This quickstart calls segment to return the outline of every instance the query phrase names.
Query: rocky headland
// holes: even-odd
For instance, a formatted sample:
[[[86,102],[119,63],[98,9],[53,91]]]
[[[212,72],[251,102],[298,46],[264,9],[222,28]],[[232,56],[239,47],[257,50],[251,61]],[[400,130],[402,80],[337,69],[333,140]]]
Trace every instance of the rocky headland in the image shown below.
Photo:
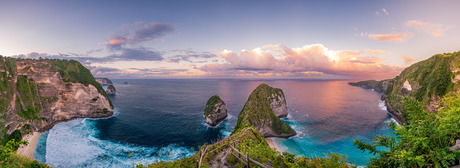
[[[384,92],[381,98],[384,100],[388,111],[400,124],[404,123],[405,112],[404,110],[402,97],[407,97],[419,101],[428,112],[435,112],[439,107],[439,102],[444,96],[458,92],[460,88],[460,83],[458,82],[460,79],[460,52],[437,54],[425,60],[416,63],[408,67],[401,72],[401,74],[392,79],[390,79],[379,81],[372,81],[350,82],[350,85],[373,89],[377,91],[382,90]]]
[[[246,127],[252,126],[265,137],[281,137],[285,138],[290,137],[296,135],[296,133],[290,126],[279,119],[279,116],[288,116],[284,112],[276,114],[275,113],[271,105],[274,104],[278,107],[286,108],[287,112],[286,101],[284,95],[281,89],[271,87],[264,83],[258,86],[249,96],[248,99],[239,115],[236,127],[234,132]],[[272,103],[275,99],[277,103]],[[279,99],[282,98],[283,100]]]
[[[116,89],[113,85],[109,85],[107,88],[106,92],[107,94],[112,96],[116,95]]]
[[[95,78],[95,80],[99,83],[104,86],[113,85],[113,83],[110,79],[106,78]]]
[[[51,128],[57,123],[77,118],[98,118],[111,116],[113,113],[113,107],[106,93],[100,84],[96,82],[94,78],[88,69],[81,65],[78,61],[41,59],[39,60],[4,57],[0,56],[0,117],[0,124],[1,142],[3,143],[14,137],[25,135],[34,132],[40,132]]]
[[[226,119],[227,115],[227,111],[226,106],[224,102],[219,96],[215,95],[208,100],[204,111],[205,120],[207,124],[211,126],[215,126],[219,124],[221,122]]]

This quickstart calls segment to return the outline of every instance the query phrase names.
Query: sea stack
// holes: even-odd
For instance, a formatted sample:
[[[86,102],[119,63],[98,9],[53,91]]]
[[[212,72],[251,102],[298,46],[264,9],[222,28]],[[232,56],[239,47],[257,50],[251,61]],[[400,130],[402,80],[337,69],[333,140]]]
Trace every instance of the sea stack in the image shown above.
[[[284,95],[281,89],[271,87],[267,84],[263,83],[256,88],[249,96],[247,101],[239,115],[236,127],[234,133],[247,127],[253,127],[265,137],[280,137],[287,138],[296,135],[296,132],[287,124],[280,120],[278,116],[287,116],[287,111],[286,102],[284,98]],[[286,112],[276,114],[272,108],[273,104],[279,109],[285,109],[286,107]],[[282,96],[283,100],[279,100]]]
[[[208,124],[211,126],[215,126],[217,125],[224,120],[227,116],[227,111],[226,106],[224,102],[219,96],[215,95],[208,100],[204,111],[204,114],[207,125]]]
[[[109,85],[107,88],[106,92],[107,94],[112,96],[116,95],[116,90],[114,86],[113,85]]]

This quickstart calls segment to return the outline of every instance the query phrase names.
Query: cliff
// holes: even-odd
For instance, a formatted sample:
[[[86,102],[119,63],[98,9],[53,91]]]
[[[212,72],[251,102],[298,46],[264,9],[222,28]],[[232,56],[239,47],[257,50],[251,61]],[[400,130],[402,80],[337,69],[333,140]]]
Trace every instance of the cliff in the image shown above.
[[[106,78],[95,78],[96,81],[102,85],[106,85],[105,86],[109,85],[113,85],[113,83],[110,79]]]
[[[77,118],[92,118],[107,117],[113,115],[113,107],[106,93],[100,84],[96,82],[89,70],[84,67],[77,61],[40,59],[41,60],[24,59],[5,57],[0,56],[0,133],[0,137],[2,141],[14,132],[16,133],[26,134],[32,131],[42,131],[50,128],[61,121],[65,121]]]
[[[403,125],[406,114],[404,110],[402,97],[407,97],[420,101],[427,112],[436,112],[439,107],[439,101],[445,96],[453,93],[458,92],[460,84],[458,81],[460,80],[460,52],[456,52],[454,53],[447,53],[435,55],[427,59],[414,64],[402,71],[400,75],[390,80],[385,80],[388,84],[382,97],[386,104],[388,110],[399,123]],[[366,85],[355,85],[358,86],[368,86]],[[381,80],[380,83],[384,83]]]
[[[354,86],[356,86],[368,89],[374,89],[374,91],[380,92],[384,92],[388,87],[389,86],[393,84],[393,79],[388,79],[379,81],[371,80],[355,82],[350,82],[347,84]]]
[[[263,83],[256,88],[249,96],[248,99],[239,115],[236,127],[234,132],[246,127],[252,126],[265,137],[288,137],[296,135],[296,132],[287,124],[280,120],[271,107],[271,103],[274,97],[279,97],[277,96],[272,96],[282,93],[281,89],[271,87]]]
[[[109,85],[107,88],[106,93],[109,95],[116,95],[116,89],[113,85]]]
[[[224,120],[227,116],[227,111],[226,106],[224,102],[219,96],[215,95],[208,100],[204,111],[204,115],[205,117],[206,123],[212,126],[215,126]]]

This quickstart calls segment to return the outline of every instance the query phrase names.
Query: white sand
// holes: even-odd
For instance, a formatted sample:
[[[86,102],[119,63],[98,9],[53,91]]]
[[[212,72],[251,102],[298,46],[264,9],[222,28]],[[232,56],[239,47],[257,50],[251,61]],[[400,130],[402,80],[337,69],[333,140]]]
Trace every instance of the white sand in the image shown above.
[[[266,142],[269,144],[270,148],[280,152],[282,152],[281,148],[277,145],[278,144],[274,142],[273,139],[267,138],[265,138]]]
[[[27,145],[20,145],[20,146],[17,151],[17,154],[19,154],[29,158],[32,159],[34,158],[34,154],[36,146],[37,141],[40,134],[39,132],[34,132],[30,134],[28,134],[21,139],[30,143]]]

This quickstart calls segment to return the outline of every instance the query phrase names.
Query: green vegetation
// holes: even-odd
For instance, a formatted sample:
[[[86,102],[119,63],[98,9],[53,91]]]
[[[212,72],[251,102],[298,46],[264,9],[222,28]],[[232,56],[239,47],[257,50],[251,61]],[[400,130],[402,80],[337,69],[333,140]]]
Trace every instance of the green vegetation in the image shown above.
[[[19,111],[17,111],[18,115],[25,119],[30,120],[35,120],[39,119],[36,115],[41,111],[42,107],[41,106],[40,99],[36,90],[36,86],[34,80],[32,79],[28,79],[28,77],[24,75],[19,75],[17,78],[17,82],[16,84],[17,90],[20,95],[16,98],[16,103],[19,107]],[[22,107],[21,102],[25,107],[25,109]]]
[[[106,97],[110,104],[113,109],[113,107],[112,103],[110,100],[107,94],[104,90],[102,86],[96,81],[90,71],[82,65],[78,61],[72,60],[64,60],[54,59],[52,60],[47,60],[52,63],[53,67],[54,68],[59,72],[63,80],[63,81],[67,82],[76,83],[81,83],[87,86],[90,84],[96,87],[99,92],[100,93]]]
[[[283,167],[287,168],[292,167],[297,168],[312,167],[326,167],[324,168],[333,167],[352,167],[347,164],[346,156],[331,153],[324,158],[317,157],[311,158],[303,157],[299,157],[293,154],[286,152],[281,153],[270,148],[261,134],[253,127],[248,127],[236,132],[227,138],[209,145],[205,144],[198,149],[202,151],[206,150],[202,158],[201,165],[203,167],[211,167],[209,163],[214,161],[219,153],[227,152],[231,152],[230,145],[234,146],[238,151],[249,154],[249,157],[254,159],[261,163],[267,164],[270,159],[274,167]],[[192,168],[197,167],[197,162],[200,158],[200,152],[197,152],[190,157],[177,160],[170,162],[160,162],[149,165],[150,168],[179,167],[188,167]],[[232,154],[228,153],[226,161],[234,167],[245,167],[245,165],[234,156]],[[250,162],[250,167],[261,167],[251,162]],[[137,165],[137,167],[145,167],[142,165]],[[232,152],[236,154],[236,151]]]
[[[380,92],[387,90],[388,86],[394,81],[392,79],[389,79],[380,81],[371,80],[355,82],[350,82],[348,83],[349,85],[362,87],[368,89],[373,89]]]
[[[218,103],[223,102],[219,96],[215,95],[213,96],[207,101],[206,106],[204,111],[204,115],[207,116],[211,113],[214,106],[213,105]]]
[[[282,92],[281,89],[271,87],[263,83],[256,88],[249,96],[247,101],[239,115],[238,118],[237,124],[232,134],[244,128],[248,127],[253,126],[257,128],[260,126],[267,126],[271,128],[276,134],[281,135],[295,135],[295,131],[287,124],[280,120],[274,113],[270,105],[270,96],[275,93],[276,94]]]
[[[372,143],[367,143],[355,140],[355,145],[360,149],[364,151],[368,151],[376,156],[368,166],[371,167],[447,167],[453,165],[460,155],[460,151],[449,151],[449,147],[455,145],[456,139],[460,139],[460,99],[459,95],[455,95],[442,98],[441,105],[437,113],[429,113],[424,110],[421,103],[415,100],[406,97],[402,99],[407,115],[405,125],[397,126],[392,123],[393,133],[398,137],[380,136],[376,136]]]
[[[423,61],[414,64],[407,68],[398,76],[394,78],[394,83],[388,87],[384,94],[384,96],[389,105],[397,111],[404,117],[406,116],[402,103],[401,98],[403,96],[411,97],[418,101],[430,112],[435,111],[434,107],[427,107],[441,99],[447,94],[459,89],[459,82],[453,83],[452,80],[455,76],[459,74],[460,66],[460,52],[456,52],[454,53],[448,53],[435,55]],[[413,91],[404,94],[401,89],[406,79],[411,85]]]
[[[10,168],[24,167],[29,168],[51,168],[47,165],[42,163],[37,162],[39,161],[29,159],[23,156],[18,156],[20,155],[15,154],[15,152],[21,144],[26,145],[29,143],[26,141],[15,141],[14,139],[9,141],[4,145],[0,145],[0,163],[1,167]]]

